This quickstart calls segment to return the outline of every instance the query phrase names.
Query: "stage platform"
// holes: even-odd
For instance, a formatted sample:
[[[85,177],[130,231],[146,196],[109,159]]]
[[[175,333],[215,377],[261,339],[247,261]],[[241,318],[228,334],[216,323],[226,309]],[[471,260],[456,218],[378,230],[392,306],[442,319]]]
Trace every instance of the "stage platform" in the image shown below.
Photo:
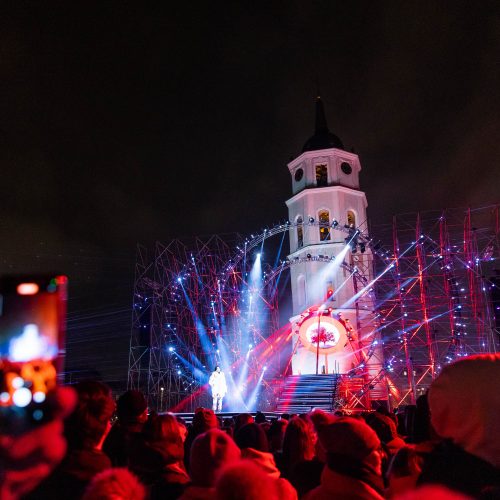
[[[215,412],[216,416],[223,422],[225,418],[231,418],[243,413],[249,413],[255,418],[257,412],[238,411],[236,412]],[[194,414],[195,413],[172,413],[175,415],[182,418],[187,424],[191,424]],[[280,418],[282,414],[274,412],[260,412],[265,415],[267,420],[269,421]]]

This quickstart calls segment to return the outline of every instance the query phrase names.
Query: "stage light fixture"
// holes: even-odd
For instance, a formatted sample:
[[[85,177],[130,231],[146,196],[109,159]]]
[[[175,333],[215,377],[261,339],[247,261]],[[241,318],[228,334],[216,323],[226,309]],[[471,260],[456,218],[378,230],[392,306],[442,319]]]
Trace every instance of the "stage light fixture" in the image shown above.
[[[307,259],[311,259],[312,257],[312,255],[308,253],[307,256],[306,254]]]
[[[365,243],[360,243],[359,247],[361,252],[361,253],[365,253],[366,249],[366,247]]]
[[[315,222],[315,221],[314,217],[310,216],[309,217],[309,223],[312,224]]]

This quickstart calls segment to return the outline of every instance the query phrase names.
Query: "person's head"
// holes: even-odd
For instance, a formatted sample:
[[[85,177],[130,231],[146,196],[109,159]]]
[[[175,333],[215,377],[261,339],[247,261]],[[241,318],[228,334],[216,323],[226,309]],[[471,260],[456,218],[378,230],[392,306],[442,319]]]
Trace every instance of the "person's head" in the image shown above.
[[[363,420],[350,417],[339,417],[330,423],[319,427],[318,434],[319,439],[326,452],[327,463],[328,467],[334,470],[348,466],[352,470],[368,470],[381,477],[382,471],[382,464],[381,443],[376,433]]]
[[[187,426],[185,422],[182,418],[182,417],[177,416],[176,419],[179,426],[179,428],[182,440],[184,442],[187,436],[188,432]]]
[[[242,460],[230,464],[223,469],[216,482],[216,497],[220,500],[279,500],[283,499],[294,500],[297,498],[297,494],[290,483],[282,479],[272,477],[251,460]]]
[[[232,439],[224,432],[218,429],[212,429],[200,435],[195,439],[191,448],[190,461],[190,475],[194,485],[204,487],[210,487],[214,486],[216,477],[221,468],[239,459],[241,455],[240,449],[236,445]]]
[[[254,422],[254,420],[251,414],[247,413],[243,413],[238,415],[233,419],[235,420],[234,431],[236,432],[243,426]]]
[[[128,390],[120,396],[117,402],[117,415],[120,422],[125,423],[144,423],[147,419],[147,411],[148,411],[146,398],[141,391],[133,390]]]
[[[470,500],[472,497],[464,495],[457,491],[438,484],[429,484],[409,490],[397,496],[398,500],[419,500],[423,499],[432,500]],[[490,492],[481,495],[481,498],[485,500],[490,499],[498,499],[498,492],[494,492],[492,496]]]
[[[492,384],[500,379],[500,354],[494,355],[478,355],[465,358],[446,366],[432,384],[429,390],[428,397],[432,426],[440,437],[450,439],[456,446],[500,469],[500,427],[498,423],[498,416],[500,412],[500,391],[493,388]]]
[[[220,373],[221,371],[221,370],[220,366],[217,365],[214,370],[215,372]]]
[[[316,431],[320,425],[327,424],[334,420],[335,417],[332,414],[328,413],[321,409],[315,409],[309,413],[309,417],[313,424]]]
[[[267,433],[268,437],[269,445],[271,452],[277,451],[281,451],[283,446],[283,441],[288,421],[283,419],[279,419],[273,421]]]
[[[235,442],[241,450],[248,448],[251,448],[263,452],[268,452],[269,448],[267,438],[264,431],[260,425],[255,423],[250,423],[240,428],[235,434]]]
[[[181,436],[180,426],[175,416],[171,414],[165,414],[161,415],[153,414],[150,418],[144,428],[144,435],[148,441],[161,441],[165,440],[170,441],[175,441],[180,440]]]
[[[115,403],[111,395],[111,391],[109,387],[99,382],[89,380],[77,384],[73,386],[77,393],[78,399],[77,405],[74,411],[66,421],[65,426],[65,434],[70,448],[82,449],[83,448],[100,448],[101,445],[110,428],[110,420],[115,410]]]
[[[174,415],[170,414],[159,415],[153,414],[146,423],[143,430],[144,437],[147,442],[161,444],[164,449],[167,450],[172,459],[181,460],[184,458],[184,448],[180,425]]]
[[[261,424],[265,422],[267,422],[266,416],[261,411],[257,411],[255,417],[255,422],[259,424]]]
[[[398,436],[395,422],[389,417],[376,411],[364,415],[363,417],[366,422],[376,433],[380,440],[387,448],[391,456],[399,449],[405,445],[405,442]]]
[[[96,475],[89,484],[83,496],[83,500],[107,500],[111,499],[130,500],[144,500],[146,497],[146,492],[144,487],[136,477],[127,468],[110,468]]]
[[[207,431],[210,429],[219,427],[219,423],[215,414],[212,409],[200,408],[196,410],[196,411],[193,417],[192,424],[192,429],[196,436],[197,435]]]
[[[315,455],[315,445],[317,438],[312,422],[308,419],[297,417],[291,419],[286,428],[283,441],[283,457],[289,467],[293,467],[297,463],[306,460],[312,460]]]
[[[391,498],[395,497],[412,490],[416,487],[417,480],[421,471],[421,460],[415,448],[411,446],[404,446],[397,451],[390,462],[386,476],[387,476],[388,489]]]

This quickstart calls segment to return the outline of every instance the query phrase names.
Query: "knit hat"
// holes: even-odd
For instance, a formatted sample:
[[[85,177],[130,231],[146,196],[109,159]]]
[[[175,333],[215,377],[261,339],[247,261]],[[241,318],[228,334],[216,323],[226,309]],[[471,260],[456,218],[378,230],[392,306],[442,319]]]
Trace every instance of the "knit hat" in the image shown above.
[[[146,498],[146,494],[145,489],[137,477],[125,468],[110,468],[96,475],[89,484],[83,496],[83,500],[103,500],[115,498],[125,500],[142,500]]]
[[[389,417],[378,412],[373,412],[364,417],[367,424],[375,431],[381,442],[388,446],[392,453],[405,445],[405,442],[398,436],[395,422]]]
[[[212,429],[196,437],[191,448],[190,463],[190,475],[194,484],[199,486],[209,487],[214,485],[216,475],[220,468],[236,460],[240,459],[240,451],[232,439],[224,432],[218,429]]]
[[[319,439],[322,445],[328,454],[342,455],[361,462],[374,451],[380,448],[380,441],[375,432],[362,420],[349,417],[340,417],[328,424],[319,426],[318,433]]]
[[[249,460],[243,460],[230,464],[222,470],[216,484],[216,497],[220,500],[297,500],[297,493],[291,484],[285,479],[271,477],[257,465]]]
[[[441,437],[450,439],[459,447],[499,468],[500,464],[500,427],[498,423],[498,416],[500,412],[500,392],[495,385],[500,378],[500,354],[494,355],[484,355],[470,356],[445,367],[441,373],[431,385],[428,396],[432,424],[435,430]]]
[[[219,423],[215,414],[211,409],[199,408],[196,411],[192,421],[193,427],[196,430],[197,434],[207,431],[210,429],[219,427]]]
[[[147,402],[145,397],[141,391],[135,390],[129,390],[122,394],[119,398],[117,402],[117,414],[120,419],[125,419],[134,418],[140,416],[147,408]]]
[[[459,492],[448,488],[442,485],[433,484],[431,485],[427,485],[414,489],[408,491],[402,494],[397,496],[398,500],[421,500],[423,497],[427,500],[470,500],[470,497]]]
[[[268,452],[268,441],[265,432],[259,424],[255,423],[251,423],[243,426],[235,433],[235,440],[240,449],[251,448],[263,452]]]

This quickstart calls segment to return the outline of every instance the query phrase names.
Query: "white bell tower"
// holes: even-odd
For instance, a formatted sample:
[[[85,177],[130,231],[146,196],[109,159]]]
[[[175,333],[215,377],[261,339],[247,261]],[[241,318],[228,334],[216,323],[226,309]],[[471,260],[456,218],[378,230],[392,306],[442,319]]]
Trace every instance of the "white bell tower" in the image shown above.
[[[335,229],[334,226],[358,228],[362,232],[367,229],[366,196],[359,186],[360,161],[356,154],[346,151],[341,140],[328,129],[322,100],[319,96],[316,100],[316,123],[314,135],[306,142],[300,155],[288,164],[292,180],[292,197],[286,202],[291,223],[290,238],[291,283],[294,315],[291,320],[293,336],[292,370],[294,375],[318,373],[345,373],[360,363],[358,343],[374,332],[373,310],[362,310],[351,300],[358,290],[348,269],[339,265],[344,261],[353,266],[358,264],[369,270],[367,279],[372,280],[371,261],[372,257],[369,248],[354,252],[346,249],[346,233]],[[331,308],[331,312],[324,317],[308,316],[306,312],[316,306]],[[314,343],[314,334],[319,336],[326,331],[331,340],[329,344]],[[354,328],[356,339],[345,328],[345,319]]]

